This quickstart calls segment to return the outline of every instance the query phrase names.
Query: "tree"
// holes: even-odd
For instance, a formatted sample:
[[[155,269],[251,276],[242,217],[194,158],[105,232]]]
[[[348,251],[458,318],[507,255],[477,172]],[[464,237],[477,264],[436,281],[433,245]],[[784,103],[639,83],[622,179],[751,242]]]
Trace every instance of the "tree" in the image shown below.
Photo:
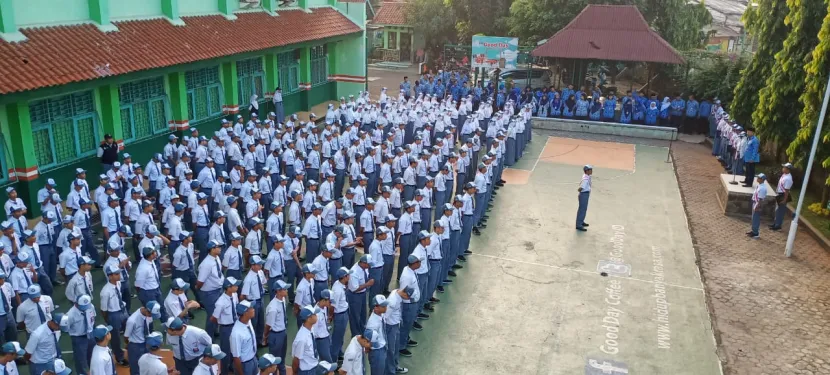
[[[687,84],[688,93],[694,94],[699,98],[708,98],[717,96],[724,102],[729,102],[732,98],[732,92],[739,79],[738,72],[746,66],[748,62],[743,56],[733,54],[727,55],[700,51],[702,52],[686,53],[687,64],[697,67],[689,73]]]
[[[804,166],[808,157],[816,128],[830,67],[830,17],[829,10],[826,6],[821,13],[825,14],[818,36],[818,43],[809,55],[809,59],[803,67],[804,78],[803,83],[803,92],[798,100],[803,108],[799,116],[800,127],[795,138],[787,149],[787,153],[793,163],[800,167]],[[822,208],[827,206],[829,195],[827,186],[830,182],[830,177],[827,172],[830,166],[830,122],[825,118],[820,141],[818,145],[816,157],[821,163],[825,179],[822,191],[821,200]],[[814,13],[810,17],[799,19],[793,18],[794,34],[798,21],[813,21]]]
[[[731,117],[743,124],[749,124],[761,90],[775,63],[775,56],[783,47],[783,42],[787,35],[788,27],[784,21],[789,9],[785,1],[777,0],[760,0],[757,7],[749,7],[743,17],[747,33],[757,42],[757,48],[749,65],[741,72],[739,81],[734,91],[734,98],[729,111]]]
[[[785,21],[790,27],[790,31],[783,43],[783,47],[775,56],[775,63],[769,76],[760,92],[757,106],[751,118],[762,140],[784,147],[794,140],[798,128],[794,125],[801,122],[798,115],[804,105],[798,100],[805,88],[805,67],[812,59],[811,53],[818,43],[818,33],[824,17],[827,13],[827,7],[823,0],[787,0],[789,11]],[[791,146],[799,150],[799,145]]]
[[[534,45],[539,41],[550,37],[569,23],[585,6],[588,1],[536,0],[515,0],[511,6],[507,24],[509,31],[509,35],[518,37],[521,43],[527,45]]]
[[[456,25],[456,30],[459,44],[470,44],[473,35],[480,34],[498,36],[508,36],[507,18],[513,0],[446,0],[448,5],[453,9],[458,18]]]
[[[419,0],[415,1],[410,1],[407,6],[407,22],[424,35],[427,48],[434,50],[439,47],[447,41],[455,41],[455,32],[456,18],[453,8],[444,0]]]
[[[666,41],[676,49],[683,51],[701,47],[706,38],[702,30],[704,26],[709,25],[712,20],[710,13],[705,7],[703,2],[696,4],[691,3],[686,0],[649,0],[641,11],[648,22]]]

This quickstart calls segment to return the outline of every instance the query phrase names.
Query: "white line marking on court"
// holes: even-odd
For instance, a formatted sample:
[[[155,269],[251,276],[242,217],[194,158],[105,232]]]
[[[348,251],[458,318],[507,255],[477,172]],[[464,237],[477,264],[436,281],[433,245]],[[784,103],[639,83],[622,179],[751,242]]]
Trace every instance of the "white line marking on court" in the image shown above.
[[[497,256],[475,253],[467,255],[472,255],[512,262],[556,269],[599,276],[598,272],[577,269],[533,262],[530,262]],[[614,277],[627,280],[637,281],[650,284],[654,284],[654,281],[630,277],[622,277],[608,274],[608,277]],[[703,292],[702,288],[691,287],[667,283],[663,285],[679,288]]]

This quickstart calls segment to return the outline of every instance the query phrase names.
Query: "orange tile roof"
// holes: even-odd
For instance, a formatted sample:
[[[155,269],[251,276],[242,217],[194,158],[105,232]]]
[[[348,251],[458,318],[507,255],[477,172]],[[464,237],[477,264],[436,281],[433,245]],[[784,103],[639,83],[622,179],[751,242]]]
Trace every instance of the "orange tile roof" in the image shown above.
[[[183,17],[186,26],[175,26],[164,19],[116,22],[119,31],[104,33],[92,24],[33,28],[20,30],[29,39],[19,43],[0,42],[0,94],[4,94],[52,86],[209,59],[353,33],[361,31],[360,27],[332,8],[315,8],[309,13],[299,10],[279,11],[279,17],[273,17],[264,12],[238,13],[235,21],[228,20],[222,15]]]
[[[399,1],[386,1],[381,4],[380,9],[372,21],[373,24],[384,25],[407,25],[406,16],[406,9],[407,3]]]

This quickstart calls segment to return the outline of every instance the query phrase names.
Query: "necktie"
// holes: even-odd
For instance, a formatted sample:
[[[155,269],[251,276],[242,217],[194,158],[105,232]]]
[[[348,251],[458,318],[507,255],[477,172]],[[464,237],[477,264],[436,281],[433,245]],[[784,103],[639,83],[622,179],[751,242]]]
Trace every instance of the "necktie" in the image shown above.
[[[87,295],[92,296],[90,289],[89,284],[87,281],[86,275],[82,275],[83,282],[86,292]]]
[[[47,236],[49,244],[50,246],[53,242],[53,235],[52,233],[53,227],[49,226],[46,227]]]
[[[309,295],[311,299],[311,305],[315,305],[316,303],[314,296],[313,289],[313,284],[311,283],[310,282],[308,287],[309,291]]]
[[[186,248],[185,252],[188,265],[191,270],[193,269],[193,260],[192,255],[189,249],[190,248]]]
[[[46,322],[46,319],[44,311],[40,303],[36,303],[38,313],[41,323],[42,324]]]
[[[17,222],[19,229],[19,233],[22,235],[24,231],[24,229],[21,222],[18,219]]]
[[[56,336],[55,332],[50,332],[51,336],[52,336],[55,347],[56,355],[57,358],[62,358],[62,355],[61,350],[58,344],[57,336]]]
[[[27,287],[32,286],[30,276],[27,274],[25,270],[21,271],[24,273],[24,278],[26,281]]]
[[[157,287],[160,287],[160,283],[158,271],[156,268],[155,263],[154,261],[151,261],[149,262],[152,268],[153,272],[153,274],[156,280],[158,285]]]
[[[264,294],[264,291],[261,280],[258,274],[256,275],[256,279],[260,295],[260,298],[263,298]]]
[[[121,221],[120,216],[117,211],[113,210],[114,215],[116,220],[117,227],[119,228],[122,226],[122,222]]]
[[[84,332],[87,336],[88,335],[90,334],[89,327],[89,322],[85,312],[82,312],[83,318],[83,322]]]
[[[216,179],[215,177],[215,173],[213,169],[214,168],[209,168],[209,170],[211,174],[211,187],[214,182],[215,184]]]
[[[143,330],[144,336],[145,338],[148,334],[149,330],[148,323],[146,319],[146,317],[143,321]]]
[[[210,375],[215,375],[214,371],[211,365],[209,368]]]
[[[322,239],[321,218],[320,220],[319,217],[315,217],[315,221],[317,222],[317,231],[318,239]]]
[[[215,259],[215,260],[217,272],[217,278],[221,278],[222,276],[221,265],[219,260],[217,256]]]
[[[117,284],[113,289],[114,290],[113,294],[115,294],[118,302],[118,310],[119,312],[122,308],[122,300],[121,295],[120,288]]]
[[[251,336],[252,343],[251,343],[254,354],[256,357],[257,347],[257,343],[255,338],[255,334],[253,329],[249,324],[248,329],[248,330]]]
[[[183,311],[185,307],[185,306],[184,302],[181,297],[177,297],[178,302],[179,301],[180,307]]]
[[[204,226],[206,226],[209,224],[209,220],[210,214],[209,216],[207,205],[203,205],[204,216],[205,222]]]
[[[185,355],[184,344],[183,335],[181,336],[179,336],[179,350],[180,360],[184,361],[186,360]]]
[[[116,373],[115,362],[111,360],[110,362],[111,364],[111,373],[112,375],[116,375]],[[112,358],[113,354],[112,350],[110,348],[109,350],[109,357]]]
[[[86,228],[82,228],[85,229],[91,228],[90,227],[90,222],[91,224],[90,218],[88,212],[89,211],[84,211],[85,215],[85,222]]]
[[[0,299],[2,299],[2,301],[3,311],[8,314],[11,313],[8,302],[6,298],[5,292],[2,291],[2,289],[0,289]]]
[[[39,268],[41,265],[40,259],[38,253],[40,251],[35,251],[33,247],[31,250],[33,257],[34,255],[35,264],[36,268]]]
[[[234,317],[234,321],[238,320],[237,305],[236,301],[234,301],[233,296],[229,296],[230,300],[231,300],[233,316]]]

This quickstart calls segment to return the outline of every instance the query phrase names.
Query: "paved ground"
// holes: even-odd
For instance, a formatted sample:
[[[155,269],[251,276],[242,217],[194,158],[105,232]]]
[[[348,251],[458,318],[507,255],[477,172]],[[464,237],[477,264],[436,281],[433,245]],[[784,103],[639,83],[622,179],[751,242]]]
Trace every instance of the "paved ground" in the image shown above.
[[[830,284],[830,255],[807,233],[799,232],[795,244],[795,255],[791,258],[783,257],[787,233],[771,233],[762,229],[761,239],[756,241],[748,239],[743,235],[748,229],[748,222],[724,216],[714,196],[719,186],[717,177],[722,171],[705,146],[677,143],[673,152],[679,181],[696,249],[699,254],[702,273],[720,342],[720,351],[726,374],[830,374],[830,356],[826,353],[830,340],[830,317],[826,311],[830,301],[826,292]]]
[[[510,183],[500,191],[485,235],[475,238],[471,246],[474,252],[459,278],[442,298],[433,317],[425,323],[425,330],[414,335],[421,344],[403,364],[415,373],[622,374],[719,374],[720,369],[699,275],[672,165],[665,162],[667,149],[660,147],[536,136],[532,148],[508,179]],[[588,217],[591,227],[587,233],[575,232],[576,190],[584,162],[595,165],[595,180]],[[598,262],[615,258],[630,268],[631,276],[603,277],[598,272]]]

